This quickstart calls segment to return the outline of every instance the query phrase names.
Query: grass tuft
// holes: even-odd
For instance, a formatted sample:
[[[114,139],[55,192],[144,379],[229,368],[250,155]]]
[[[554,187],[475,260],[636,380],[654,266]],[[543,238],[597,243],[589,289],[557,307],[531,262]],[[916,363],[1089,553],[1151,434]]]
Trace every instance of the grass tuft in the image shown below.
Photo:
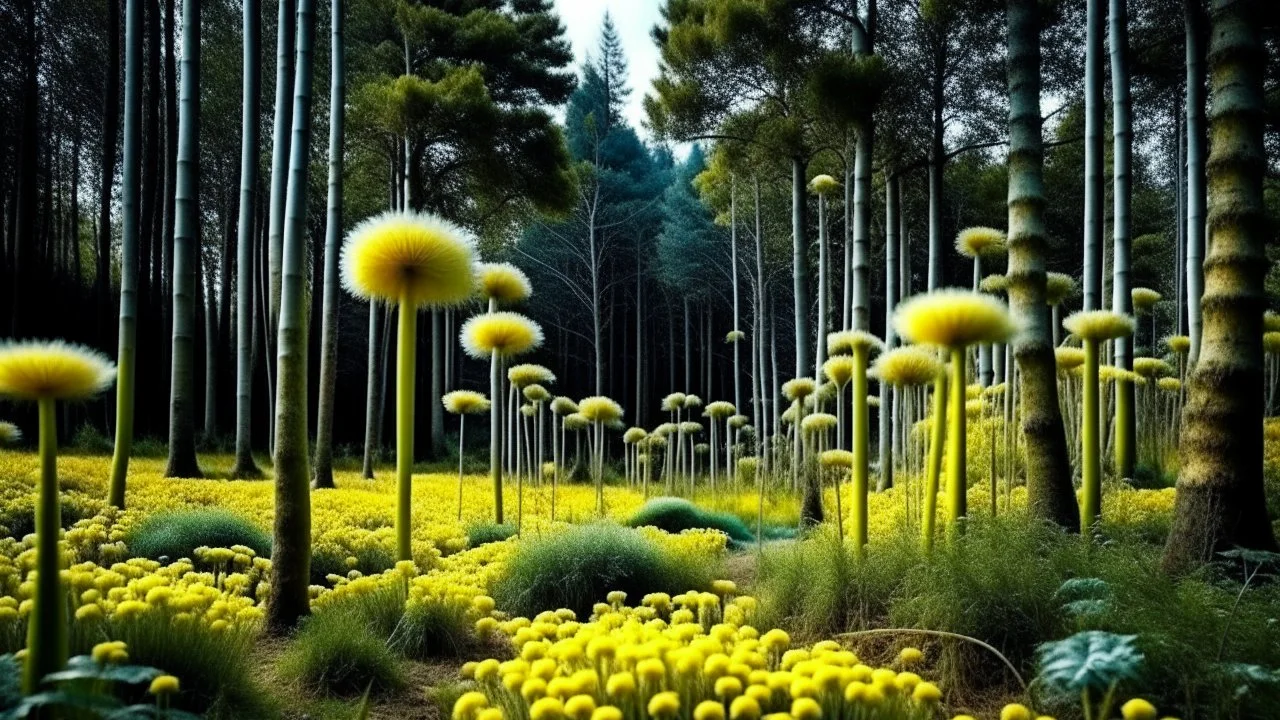
[[[731,542],[740,545],[749,544],[755,542],[755,537],[742,520],[732,514],[706,510],[685,499],[669,497],[651,499],[626,523],[631,527],[653,526],[670,533],[677,533],[690,529],[704,528],[718,530],[729,536]]]
[[[574,527],[564,532],[537,539],[525,538],[509,562],[506,575],[494,587],[493,596],[499,607],[515,615],[532,616],[544,610],[568,608],[584,618],[589,615],[594,603],[604,601],[608,592],[619,589],[635,599],[654,592],[676,593],[708,587],[714,573],[710,563],[670,555],[636,530],[610,524],[601,523]]]
[[[371,696],[381,696],[399,689],[405,685],[403,672],[395,655],[386,642],[360,613],[339,612],[331,608],[326,612],[320,612],[308,619],[280,660],[279,671],[284,678],[297,682],[310,693],[343,697],[360,697],[368,687]]]
[[[250,520],[240,515],[219,508],[202,508],[159,513],[146,518],[131,533],[126,542],[133,555],[158,560],[163,557],[173,560],[193,557],[195,548],[203,546],[226,548],[236,544],[248,546],[260,557],[270,557],[272,543],[270,535]]]
[[[482,545],[505,540],[516,535],[517,531],[513,525],[507,524],[485,523],[477,523],[467,527],[468,545],[472,548]]]

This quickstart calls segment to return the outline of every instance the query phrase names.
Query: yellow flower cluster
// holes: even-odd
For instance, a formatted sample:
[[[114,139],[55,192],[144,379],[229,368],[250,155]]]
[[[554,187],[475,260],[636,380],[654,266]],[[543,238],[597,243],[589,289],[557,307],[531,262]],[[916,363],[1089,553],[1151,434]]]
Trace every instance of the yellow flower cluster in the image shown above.
[[[585,623],[565,609],[500,622],[497,628],[513,642],[517,657],[504,662],[492,659],[464,664],[461,675],[475,687],[455,701],[453,720],[676,720],[759,720],[763,718],[806,720],[847,717],[917,720],[936,717],[942,695],[939,688],[913,672],[866,666],[854,653],[829,640],[804,648],[792,648],[789,636],[778,628],[762,633],[750,624],[756,609],[755,598],[737,595],[733,582],[719,581],[714,592],[690,592],[672,597],[663,593],[648,594],[637,607],[625,606],[626,593],[612,592]],[[903,655],[900,664],[913,667],[921,658],[918,652]]]

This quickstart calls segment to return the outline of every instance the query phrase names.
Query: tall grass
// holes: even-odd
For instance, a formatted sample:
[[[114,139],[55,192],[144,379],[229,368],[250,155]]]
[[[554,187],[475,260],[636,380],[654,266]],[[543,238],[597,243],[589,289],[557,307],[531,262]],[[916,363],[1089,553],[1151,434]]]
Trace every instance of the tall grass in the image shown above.
[[[367,689],[372,697],[400,689],[405,683],[403,672],[395,655],[386,642],[360,614],[330,611],[316,614],[307,620],[280,661],[279,670],[282,677],[297,682],[310,693],[358,698]]]
[[[226,548],[238,544],[252,548],[259,557],[270,557],[272,546],[271,535],[250,520],[227,510],[216,508],[202,508],[158,513],[147,518],[131,531],[126,543],[133,555],[157,560],[164,556],[172,561],[182,558],[193,558],[195,549],[202,546]]]

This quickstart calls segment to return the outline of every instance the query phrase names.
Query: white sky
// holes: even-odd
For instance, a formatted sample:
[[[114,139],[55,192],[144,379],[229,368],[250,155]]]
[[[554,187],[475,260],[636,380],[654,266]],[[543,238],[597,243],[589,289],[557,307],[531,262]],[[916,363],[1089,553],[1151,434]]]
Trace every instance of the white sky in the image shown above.
[[[629,122],[644,138],[648,135],[641,126],[644,116],[642,101],[658,71],[659,53],[649,34],[652,27],[660,21],[661,0],[554,0],[554,5],[567,31],[578,65],[589,55],[595,56],[605,11],[610,11],[628,62],[630,95],[625,115]]]

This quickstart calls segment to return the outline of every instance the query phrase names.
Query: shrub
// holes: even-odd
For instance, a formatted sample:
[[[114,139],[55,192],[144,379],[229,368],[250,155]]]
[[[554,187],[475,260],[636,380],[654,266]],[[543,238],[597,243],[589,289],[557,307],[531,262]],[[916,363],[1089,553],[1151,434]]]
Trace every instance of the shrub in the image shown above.
[[[157,560],[164,557],[174,560],[193,557],[195,548],[202,546],[226,548],[236,544],[248,546],[260,557],[269,557],[271,553],[271,538],[268,533],[248,519],[226,510],[214,508],[203,508],[159,513],[148,517],[133,530],[126,542],[133,555]]]
[[[842,547],[831,527],[825,527],[807,539],[766,549],[758,565],[756,594],[760,602],[758,626],[795,628],[806,636],[829,637],[838,633],[869,628],[882,622],[905,575],[919,560],[918,539],[904,535],[890,544],[873,546],[861,562],[855,557],[848,546]]]
[[[365,543],[352,548],[342,548],[327,544],[316,547],[311,560],[311,583],[317,585],[328,585],[332,584],[326,577],[330,575],[347,576],[350,570],[357,570],[364,575],[374,575],[392,568],[395,564],[395,557],[392,548],[370,543]],[[355,558],[355,565],[349,563],[348,558]]]
[[[391,644],[394,649],[408,657],[420,660],[441,657],[457,657],[474,642],[473,621],[469,614],[470,602],[455,599],[443,600],[433,598],[425,598],[414,601],[404,608],[402,619],[391,636]]]
[[[469,546],[473,548],[482,545],[505,540],[516,535],[517,531],[515,527],[509,524],[479,523],[467,527]]]
[[[742,520],[732,514],[706,510],[685,499],[668,497],[651,499],[626,523],[631,527],[652,526],[671,533],[678,533],[686,529],[705,528],[719,530],[728,535],[732,543],[740,545],[749,544],[755,542],[755,537]]]
[[[405,681],[399,663],[384,639],[377,635],[366,620],[357,613],[338,612],[331,608],[325,612],[319,612],[307,620],[280,660],[279,670],[282,676],[299,683],[307,692],[346,697],[359,697],[368,688],[370,695],[382,695],[401,688]]]
[[[72,624],[71,647],[73,653],[89,653],[94,645],[105,640],[120,640],[126,643],[130,663],[158,668],[181,679],[181,691],[174,699],[175,707],[205,713],[212,718],[268,717],[275,715],[271,702],[254,677],[254,645],[257,632],[250,626],[217,630],[202,622],[175,623],[170,613],[154,611],[124,619],[113,619],[101,625],[88,627],[80,623]]]
[[[523,540],[508,564],[506,575],[495,585],[493,596],[499,607],[515,614],[532,616],[541,611],[568,607],[586,618],[594,603],[604,601],[608,592],[621,589],[634,599],[653,592],[675,593],[707,587],[714,573],[711,558],[673,557],[635,530],[601,523],[574,527],[566,531],[541,538]]]

